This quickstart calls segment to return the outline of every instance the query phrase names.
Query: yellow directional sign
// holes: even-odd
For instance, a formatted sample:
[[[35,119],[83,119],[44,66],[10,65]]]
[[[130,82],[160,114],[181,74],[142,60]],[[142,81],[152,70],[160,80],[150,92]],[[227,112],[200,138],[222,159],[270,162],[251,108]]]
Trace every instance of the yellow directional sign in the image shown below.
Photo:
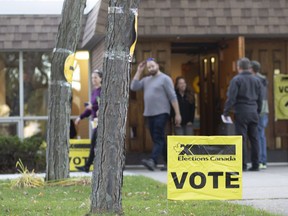
[[[75,53],[68,55],[65,61],[64,68],[64,74],[67,81],[67,82],[72,83],[73,75],[73,73],[77,65],[77,62],[75,58]]]
[[[175,200],[219,200],[242,199],[242,136],[168,136],[168,162],[167,183],[168,199]]]
[[[286,74],[279,74],[274,76],[274,96],[275,112],[275,116],[276,120],[279,119],[288,119],[288,75]]]

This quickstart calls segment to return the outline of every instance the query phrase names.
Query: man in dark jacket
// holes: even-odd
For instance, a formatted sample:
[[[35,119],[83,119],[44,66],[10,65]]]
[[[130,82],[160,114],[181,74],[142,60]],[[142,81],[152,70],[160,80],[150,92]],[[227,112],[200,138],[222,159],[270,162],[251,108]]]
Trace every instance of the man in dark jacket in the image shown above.
[[[251,157],[252,167],[248,169],[251,171],[259,171],[259,155],[258,132],[257,128],[259,115],[262,105],[262,97],[261,84],[259,80],[250,72],[251,64],[249,58],[243,58],[238,60],[237,65],[238,74],[231,80],[229,86],[227,94],[227,99],[225,104],[223,116],[228,116],[231,109],[234,108],[235,116],[235,126],[236,134],[242,135],[243,141],[243,171],[247,171],[247,161],[246,156],[247,148],[246,144],[247,138],[247,134],[251,144]]]

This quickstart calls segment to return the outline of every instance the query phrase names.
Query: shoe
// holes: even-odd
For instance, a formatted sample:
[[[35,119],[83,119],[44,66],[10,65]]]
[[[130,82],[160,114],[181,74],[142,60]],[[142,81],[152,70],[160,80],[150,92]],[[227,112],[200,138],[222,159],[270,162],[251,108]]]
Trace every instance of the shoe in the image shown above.
[[[266,169],[267,167],[267,165],[262,163],[260,163],[259,166],[260,169]]]
[[[164,166],[159,169],[162,171],[167,171],[167,165],[165,163]]]
[[[88,168],[85,166],[76,166],[74,167],[80,171],[84,172],[89,173],[89,168]]]
[[[155,161],[154,163],[153,159],[144,159],[143,158],[142,163],[148,170],[153,171],[154,171],[155,167]]]
[[[242,164],[242,171],[245,171],[243,172],[247,171],[247,164]]]
[[[259,171],[259,167],[251,167],[247,170],[250,171]]]

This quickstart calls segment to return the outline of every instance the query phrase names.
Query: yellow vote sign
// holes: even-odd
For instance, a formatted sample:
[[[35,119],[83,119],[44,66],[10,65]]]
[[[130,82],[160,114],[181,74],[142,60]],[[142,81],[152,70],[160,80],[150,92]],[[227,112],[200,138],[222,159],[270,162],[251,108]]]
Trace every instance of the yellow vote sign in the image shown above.
[[[90,140],[88,139],[70,139],[69,159],[70,171],[79,171],[74,167],[77,166],[84,166],[86,161],[88,160],[90,149]],[[93,165],[89,167],[91,172],[93,169]]]
[[[168,156],[167,189],[168,199],[173,200],[229,200],[242,199],[242,136],[168,136]]]
[[[274,101],[275,107],[275,119],[278,120],[283,120],[288,119],[288,75],[286,74],[279,74],[274,76],[274,97],[275,103]]]

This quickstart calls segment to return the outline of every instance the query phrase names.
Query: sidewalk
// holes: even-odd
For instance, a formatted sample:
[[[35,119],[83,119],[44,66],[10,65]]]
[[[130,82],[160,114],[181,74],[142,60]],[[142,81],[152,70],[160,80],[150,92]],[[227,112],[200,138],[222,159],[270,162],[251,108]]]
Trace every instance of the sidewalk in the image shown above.
[[[246,205],[250,205],[256,208],[262,209],[270,212],[282,215],[288,215],[288,164],[271,164],[270,167],[268,163],[268,168],[264,170],[257,172],[243,172],[243,199],[235,201],[228,201],[231,202]],[[162,172],[159,170],[153,172],[143,169],[139,169],[135,170],[131,169],[126,171],[136,175],[142,175],[156,180],[167,184],[167,172]]]
[[[228,201],[231,202],[246,205],[250,205],[256,208],[263,209],[270,212],[275,213],[282,215],[288,215],[288,164],[268,164],[268,168],[266,170],[262,170],[258,172],[243,172],[243,199],[235,201]],[[142,175],[148,177],[166,184],[167,182],[167,172],[160,171],[159,169],[153,172],[147,170],[140,166],[134,167],[126,167],[126,170],[124,171],[124,175]],[[18,178],[21,174],[8,174],[6,175],[0,175],[0,180]],[[71,172],[69,176],[74,177],[91,176],[91,172],[89,173]],[[45,174],[37,174],[37,176],[45,177]]]

